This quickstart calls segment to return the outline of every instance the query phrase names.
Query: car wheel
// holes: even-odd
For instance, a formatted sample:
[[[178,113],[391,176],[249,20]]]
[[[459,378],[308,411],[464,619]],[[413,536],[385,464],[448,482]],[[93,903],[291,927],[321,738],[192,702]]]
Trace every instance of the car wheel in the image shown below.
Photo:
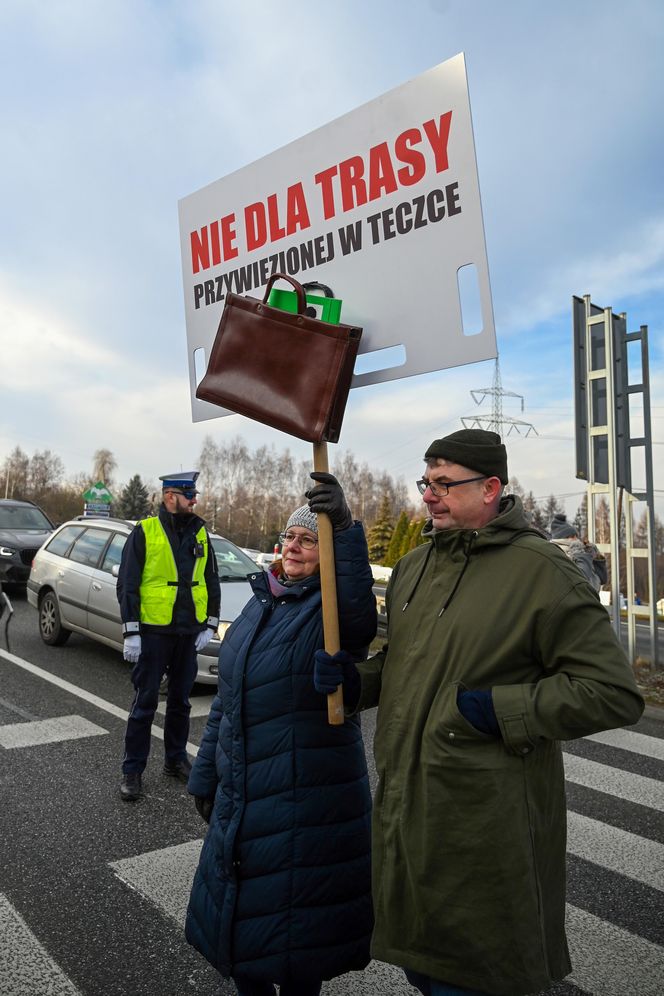
[[[41,638],[46,644],[54,646],[62,646],[68,639],[72,632],[62,625],[56,597],[53,592],[47,592],[41,599],[39,607],[39,627]]]

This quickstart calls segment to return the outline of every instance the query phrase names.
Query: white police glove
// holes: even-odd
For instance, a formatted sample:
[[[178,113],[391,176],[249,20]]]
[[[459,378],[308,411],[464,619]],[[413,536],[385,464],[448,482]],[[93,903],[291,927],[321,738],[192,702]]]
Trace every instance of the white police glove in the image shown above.
[[[196,636],[195,647],[196,652],[201,652],[208,644],[211,640],[214,634],[213,630],[208,627]]]
[[[123,656],[126,661],[133,663],[138,662],[141,651],[141,635],[131,635],[124,638]]]

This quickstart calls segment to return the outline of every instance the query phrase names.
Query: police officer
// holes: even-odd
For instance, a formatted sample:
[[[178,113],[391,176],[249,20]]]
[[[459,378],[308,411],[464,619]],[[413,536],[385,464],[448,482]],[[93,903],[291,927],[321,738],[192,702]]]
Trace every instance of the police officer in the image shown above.
[[[160,682],[165,672],[169,675],[164,732],[165,761],[163,773],[187,782],[191,768],[185,752],[189,733],[190,694],[197,672],[197,655],[214,635],[219,623],[220,588],[215,557],[204,522],[193,510],[197,500],[197,471],[161,476],[163,500],[158,515],[141,521],[135,526],[124,547],[118,578],[117,593],[123,623],[124,658],[133,664],[132,677],[135,693],[127,725],[120,791],[123,800],[134,801],[141,795],[141,778],[150,750],[151,727],[158,702]]]

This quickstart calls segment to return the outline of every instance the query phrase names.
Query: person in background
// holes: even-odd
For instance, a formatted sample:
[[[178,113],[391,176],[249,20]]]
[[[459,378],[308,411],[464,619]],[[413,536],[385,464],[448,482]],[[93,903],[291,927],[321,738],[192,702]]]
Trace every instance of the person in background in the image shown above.
[[[117,585],[123,628],[125,660],[133,664],[132,681],[135,691],[126,729],[120,795],[125,801],[135,801],[141,796],[142,780],[150,749],[152,721],[158,704],[160,681],[166,671],[169,676],[164,725],[165,774],[186,782],[192,767],[185,752],[189,733],[190,694],[197,672],[197,654],[210,641],[219,624],[220,588],[215,555],[203,520],[193,512],[198,492],[195,487],[198,471],[162,476],[162,502],[158,515],[140,521],[129,536],[123,551]]]
[[[556,513],[552,518],[549,529],[552,543],[558,546],[576,565],[595,590],[598,591],[607,579],[604,559],[595,546],[581,539],[575,526],[569,523],[564,513]],[[604,576],[600,577],[600,564],[604,565]]]
[[[374,753],[379,780],[374,802],[373,837],[374,958],[403,967],[410,982],[427,996],[514,996],[541,991],[566,975],[571,969],[565,933],[566,799],[561,742],[638,721],[644,707],[631,669],[599,598],[566,555],[528,524],[518,497],[502,494],[508,479],[506,450],[497,433],[467,428],[433,441],[426,451],[424,477],[417,483],[430,516],[423,530],[427,541],[397,562],[387,588],[388,642],[379,654],[360,664],[343,655],[316,654],[315,686],[324,692],[343,680],[346,705],[352,712],[378,705]]]
[[[218,689],[188,785],[200,814],[209,825],[193,885],[186,920],[186,937],[224,977],[233,977],[240,996],[274,996],[277,983],[282,996],[317,996],[324,980],[367,966],[372,925],[370,857],[371,797],[359,718],[353,717],[340,726],[328,725],[326,695],[316,691],[313,684],[314,654],[323,644],[317,513],[305,505],[294,510],[281,533],[282,557],[250,578],[254,594],[227,632],[220,651]],[[363,525],[353,521],[341,488],[332,475],[316,473],[312,504],[329,515],[333,528],[340,638],[342,647],[354,659],[363,659],[377,629],[377,614]]]

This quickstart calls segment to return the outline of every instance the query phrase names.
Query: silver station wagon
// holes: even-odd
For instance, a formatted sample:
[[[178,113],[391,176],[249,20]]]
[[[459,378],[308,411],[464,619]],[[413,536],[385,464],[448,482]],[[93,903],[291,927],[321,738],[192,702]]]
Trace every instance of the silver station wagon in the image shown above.
[[[134,526],[133,522],[114,518],[96,519],[82,516],[61,525],[35,554],[27,585],[28,602],[37,609],[40,635],[47,645],[62,646],[74,631],[119,650],[123,649],[122,625],[116,593],[117,578],[123,547]],[[253,593],[246,577],[261,570],[240,548],[221,536],[209,534],[216,555],[221,587],[220,622],[216,636],[198,656],[198,683],[216,684],[219,648],[226,631]]]

